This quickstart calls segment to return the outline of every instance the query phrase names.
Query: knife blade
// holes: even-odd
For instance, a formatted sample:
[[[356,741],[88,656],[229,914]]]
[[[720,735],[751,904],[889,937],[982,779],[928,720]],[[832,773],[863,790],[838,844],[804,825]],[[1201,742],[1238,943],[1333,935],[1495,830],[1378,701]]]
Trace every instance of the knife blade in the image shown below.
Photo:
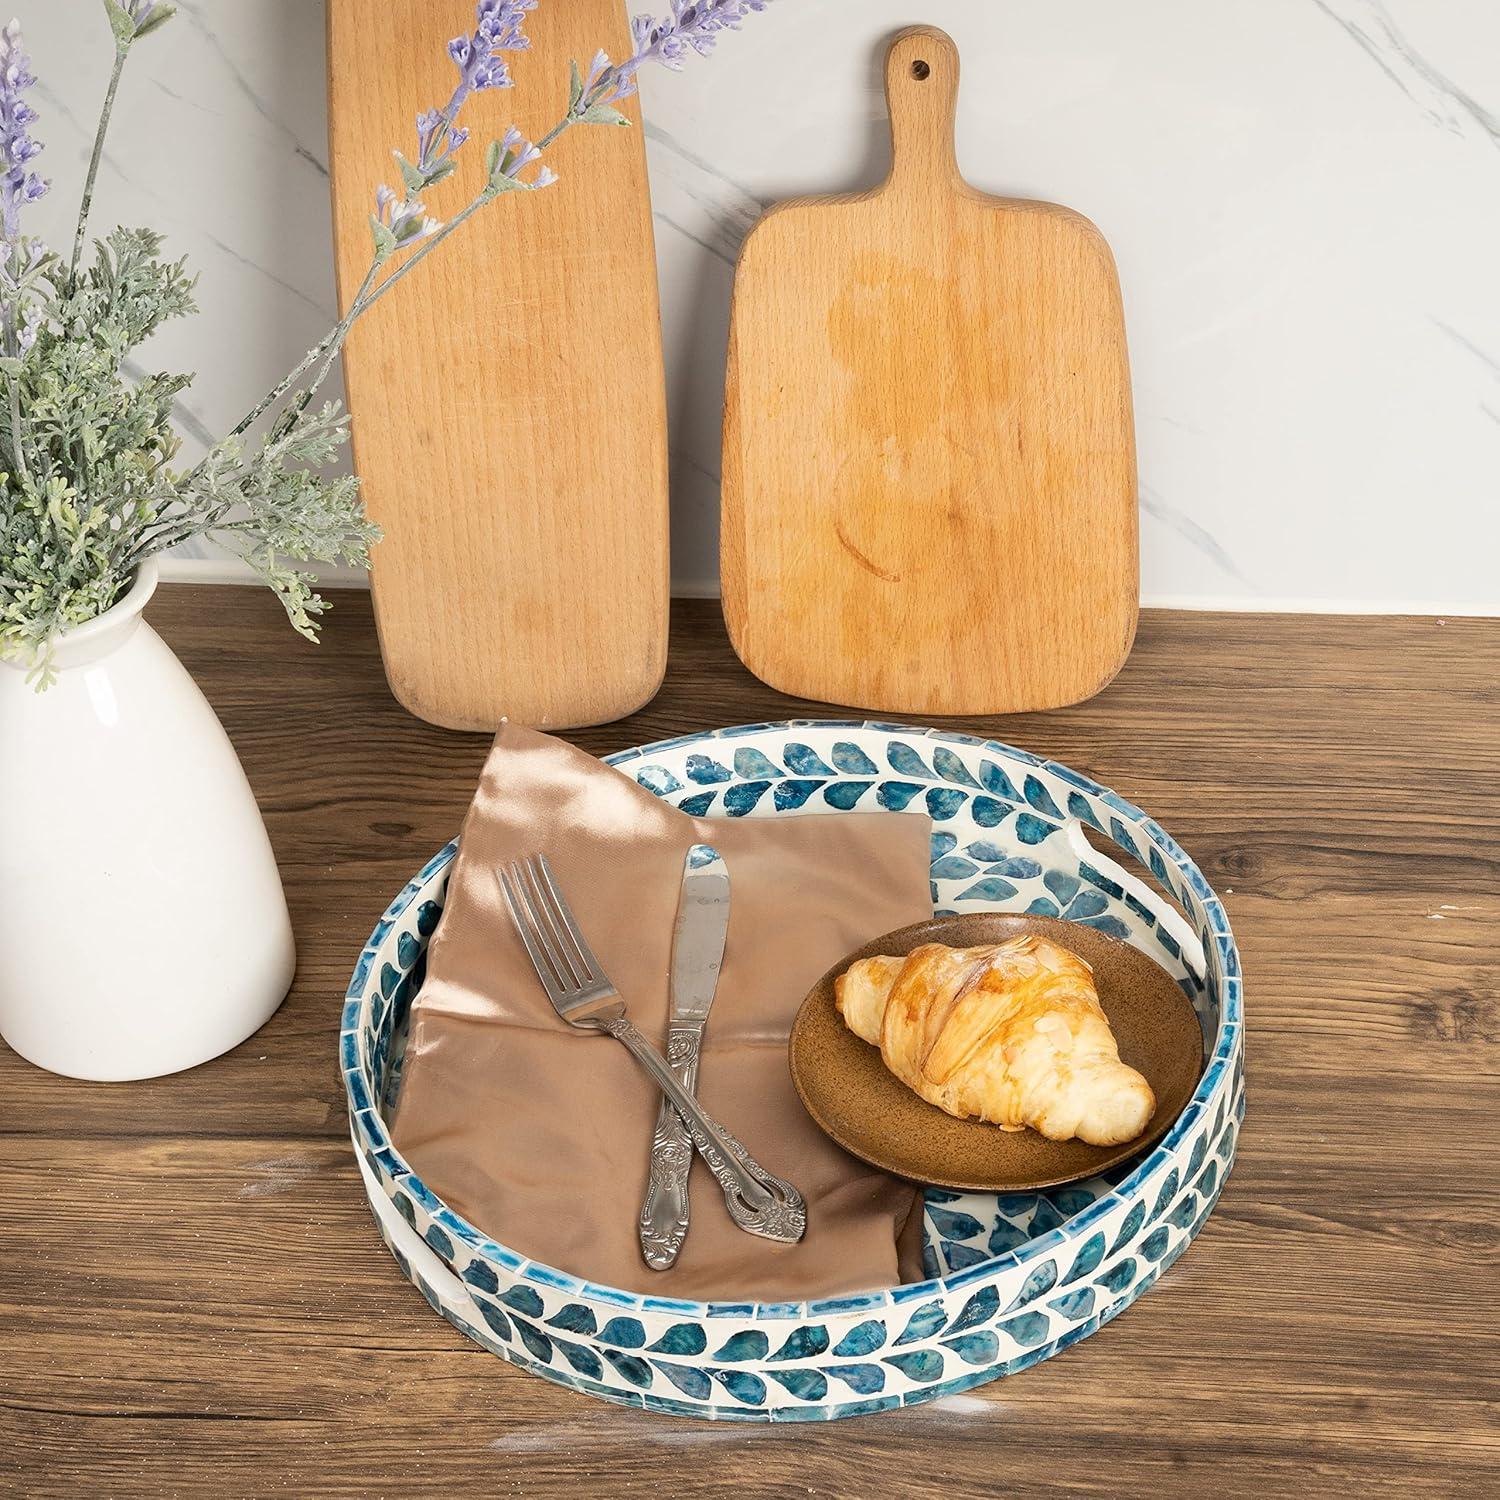
[[[686,855],[674,937],[666,1059],[687,1091],[695,1092],[703,1031],[715,996],[723,957],[730,907],[730,886],[726,864],[716,848],[696,843]],[[662,1271],[674,1265],[687,1232],[689,1217],[688,1180],[693,1154],[691,1138],[677,1111],[663,1097],[653,1136],[649,1175],[639,1223],[642,1254],[649,1267]]]

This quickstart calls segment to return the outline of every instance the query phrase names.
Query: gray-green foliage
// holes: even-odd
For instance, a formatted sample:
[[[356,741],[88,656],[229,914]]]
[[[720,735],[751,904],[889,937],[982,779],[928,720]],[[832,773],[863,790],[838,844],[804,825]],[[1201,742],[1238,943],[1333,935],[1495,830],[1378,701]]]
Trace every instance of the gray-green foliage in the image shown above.
[[[36,659],[48,636],[108,609],[145,558],[191,537],[207,536],[239,553],[276,590],[296,628],[310,636],[323,603],[297,562],[347,559],[366,564],[374,530],[364,519],[354,478],[323,473],[346,439],[344,419],[334,405],[292,411],[262,441],[224,440],[193,467],[176,467],[172,406],[192,377],[155,372],[133,377],[124,372],[129,357],[167,320],[193,312],[192,281],[182,264],[161,259],[161,237],[150,230],[117,230],[96,246],[94,263],[73,290],[55,259],[43,265],[34,293],[46,313],[33,347],[10,366],[16,399],[0,405],[0,651]]]

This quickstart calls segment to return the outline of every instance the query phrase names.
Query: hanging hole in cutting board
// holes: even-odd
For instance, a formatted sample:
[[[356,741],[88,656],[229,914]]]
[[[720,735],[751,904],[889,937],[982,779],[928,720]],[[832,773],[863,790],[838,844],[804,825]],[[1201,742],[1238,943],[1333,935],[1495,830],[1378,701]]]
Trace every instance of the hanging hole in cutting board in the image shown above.
[[[918,81],[925,81],[930,77],[931,71],[930,65],[926,60],[918,59],[911,64],[911,76]]]

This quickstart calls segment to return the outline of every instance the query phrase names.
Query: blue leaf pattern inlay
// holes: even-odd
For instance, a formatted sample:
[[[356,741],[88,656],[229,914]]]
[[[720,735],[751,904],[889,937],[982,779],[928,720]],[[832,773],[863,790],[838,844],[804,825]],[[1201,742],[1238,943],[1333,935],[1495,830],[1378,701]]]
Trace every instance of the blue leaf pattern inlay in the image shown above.
[[[997,877],[987,877],[960,891],[958,899],[972,901],[981,901],[997,903],[1007,901],[1016,894],[1017,888],[1008,881]]]
[[[571,1303],[565,1305],[553,1316],[546,1320],[547,1326],[568,1332],[592,1336],[597,1330],[597,1323],[593,1311],[584,1304]]]
[[[793,742],[786,745],[783,750],[782,757],[788,770],[798,777],[833,777],[836,771],[830,766],[807,745]]]
[[[993,761],[986,760],[981,763],[980,780],[986,790],[1012,803],[1019,803],[1022,799],[1006,772]]]
[[[953,1334],[987,1321],[997,1312],[999,1305],[999,1296],[997,1288],[988,1285],[970,1297],[948,1327],[948,1333]]]
[[[769,1339],[762,1330],[746,1330],[733,1335],[712,1355],[715,1359],[733,1362],[764,1358],[769,1351]]]
[[[891,769],[901,776],[914,776],[929,780],[934,779],[934,774],[914,749],[901,741],[891,741],[887,748],[887,759]]]
[[[828,1351],[829,1337],[826,1327],[822,1325],[805,1325],[794,1330],[775,1353],[769,1357],[774,1361],[793,1360],[813,1357]]]
[[[1061,1284],[1066,1286],[1091,1273],[1101,1262],[1105,1253],[1105,1241],[1103,1233],[1097,1233],[1090,1237],[1078,1254],[1070,1270]]]
[[[1017,1343],[1025,1347],[1034,1347],[1046,1341],[1050,1334],[1050,1324],[1045,1314],[1037,1312],[1025,1313],[1001,1323],[999,1327]]]
[[[914,1312],[900,1335],[894,1342],[896,1347],[926,1339],[944,1328],[947,1316],[940,1301],[925,1303]]]
[[[579,1373],[591,1379],[602,1380],[604,1373],[602,1365],[593,1352],[584,1346],[561,1339],[554,1339],[555,1345],[570,1365]]]
[[[996,827],[1003,821],[1011,810],[1007,804],[982,796],[975,796],[972,800],[970,812],[977,825],[988,828]]]
[[[463,1272],[463,1280],[481,1290],[491,1293],[498,1291],[498,1277],[494,1269],[484,1262],[472,1259]]]
[[[703,1329],[699,1324],[681,1323],[668,1328],[661,1338],[650,1346],[650,1351],[682,1356],[699,1355],[706,1349],[707,1339]]]
[[[1168,1174],[1163,1183],[1150,1216],[1150,1223],[1160,1218],[1177,1194],[1179,1183],[1178,1171],[1174,1167]]]
[[[604,1357],[617,1371],[628,1382],[644,1389],[652,1384],[652,1374],[650,1365],[644,1359],[607,1348],[600,1351]]]
[[[1134,1280],[1137,1270],[1137,1263],[1132,1257],[1128,1257],[1102,1274],[1097,1280],[1097,1284],[1113,1292],[1123,1292]]]
[[[661,1360],[654,1360],[650,1363],[684,1394],[701,1401],[708,1401],[712,1394],[712,1386],[707,1374],[695,1367],[681,1365]]]
[[[968,1240],[982,1233],[983,1227],[977,1218],[969,1213],[934,1207],[929,1204],[927,1215],[929,1222],[938,1233],[945,1238]]]
[[[483,1297],[474,1299],[486,1324],[504,1340],[509,1341],[512,1335],[509,1320],[501,1309]]]
[[[600,1341],[623,1348],[636,1349],[645,1345],[646,1335],[644,1327],[638,1319],[631,1317],[616,1317],[608,1321],[598,1334]]]
[[[874,784],[873,782],[838,782],[827,786],[823,793],[824,801],[837,810],[849,811],[855,808],[859,801]]]
[[[878,776],[879,769],[866,753],[852,742],[842,741],[832,746],[831,757],[837,770],[847,775],[866,776]]]
[[[816,780],[789,780],[782,781],[776,785],[773,800],[774,805],[778,811],[789,811],[803,806],[809,799],[824,783]]]
[[[550,1338],[540,1330],[518,1316],[511,1320],[524,1345],[535,1357],[545,1363],[550,1363],[553,1355],[553,1347]]]
[[[925,801],[929,815],[937,822],[949,821],[961,810],[968,799],[969,794],[956,788],[934,787],[928,790]]]
[[[732,780],[733,773],[725,766],[705,755],[695,754],[688,757],[684,767],[689,780],[701,785],[723,783]]]
[[[656,795],[665,796],[682,789],[682,782],[663,767],[657,766],[646,766],[636,773],[637,782]]]
[[[880,784],[877,790],[877,801],[884,807],[891,811],[901,812],[922,789],[919,785],[904,782],[888,781]]]
[[[500,1300],[514,1311],[530,1317],[540,1317],[544,1310],[544,1305],[540,1296],[531,1287],[517,1286],[508,1289],[500,1294]]]
[[[998,1358],[999,1340],[993,1332],[986,1330],[942,1340],[945,1347],[956,1353],[968,1364],[981,1367],[992,1364]]]
[[[741,817],[750,813],[771,785],[769,781],[755,781],[734,784],[724,792],[724,804],[727,814],[731,817]]]
[[[980,785],[974,778],[957,755],[947,747],[938,747],[933,754],[933,767],[946,780],[980,791]]]
[[[943,1356],[936,1350],[930,1349],[886,1356],[883,1362],[896,1368],[909,1378],[920,1383],[930,1383],[941,1379],[944,1367]]]
[[[1049,1259],[1032,1270],[1013,1300],[1006,1309],[1007,1313],[1020,1309],[1053,1288],[1057,1284],[1058,1273],[1056,1261]]]
[[[1093,1314],[1095,1299],[1095,1291],[1090,1287],[1082,1287],[1050,1301],[1049,1306],[1072,1321],[1084,1320]]]
[[[1016,823],[1017,835],[1024,844],[1035,845],[1042,842],[1058,830],[1059,825],[1052,824],[1030,813],[1023,813],[1018,816]]]
[[[775,778],[784,774],[782,769],[769,760],[767,756],[759,750],[748,747],[741,747],[734,752],[733,765],[735,775],[743,779]]]
[[[856,1325],[834,1346],[833,1353],[841,1357],[858,1357],[881,1347],[886,1340],[886,1326],[881,1320],[869,1320]]]
[[[1142,1242],[1141,1252],[1153,1261],[1159,1261],[1165,1253],[1169,1244],[1170,1232],[1166,1227],[1162,1226],[1155,1230]]]
[[[1064,815],[1040,780],[1033,775],[1028,775],[1024,782],[1024,792],[1026,801],[1039,812],[1051,818],[1061,821]]]
[[[1126,1216],[1114,1241],[1110,1248],[1109,1254],[1116,1253],[1132,1240],[1144,1224],[1146,1209],[1144,1202],[1136,1202]]]
[[[873,1394],[882,1390],[885,1382],[885,1372],[877,1366],[866,1364],[831,1366],[826,1368],[826,1373],[846,1383],[852,1389],[861,1394]]]
[[[762,1379],[748,1372],[742,1371],[712,1369],[710,1373],[736,1400],[751,1406],[763,1405],[766,1399],[766,1386]]]

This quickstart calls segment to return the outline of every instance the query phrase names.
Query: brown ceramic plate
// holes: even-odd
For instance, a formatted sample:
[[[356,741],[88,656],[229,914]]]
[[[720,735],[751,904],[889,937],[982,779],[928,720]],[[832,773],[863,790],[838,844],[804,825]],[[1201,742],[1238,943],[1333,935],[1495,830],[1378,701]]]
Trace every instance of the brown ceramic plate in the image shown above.
[[[801,1007],[790,1038],[790,1066],[795,1086],[815,1123],[849,1152],[894,1174],[926,1184],[977,1191],[1032,1191],[1086,1178],[1146,1149],[1163,1136],[1190,1100],[1202,1070],[1203,1038],[1194,1010],[1174,978],[1138,950],[1091,927],[1054,918],[1021,914],[981,913],[936,918],[898,930],[857,949],[822,978]],[[963,948],[1000,942],[1032,932],[1068,947],[1092,965],[1101,1002],[1125,1062],[1147,1077],[1158,1106],[1145,1131],[1132,1142],[1110,1147],[1049,1140],[1030,1128],[1010,1133],[984,1122],[954,1118],[919,1097],[886,1068],[878,1051],[845,1027],[834,1001],[834,980],[854,961],[879,954],[902,955],[930,941]]]

